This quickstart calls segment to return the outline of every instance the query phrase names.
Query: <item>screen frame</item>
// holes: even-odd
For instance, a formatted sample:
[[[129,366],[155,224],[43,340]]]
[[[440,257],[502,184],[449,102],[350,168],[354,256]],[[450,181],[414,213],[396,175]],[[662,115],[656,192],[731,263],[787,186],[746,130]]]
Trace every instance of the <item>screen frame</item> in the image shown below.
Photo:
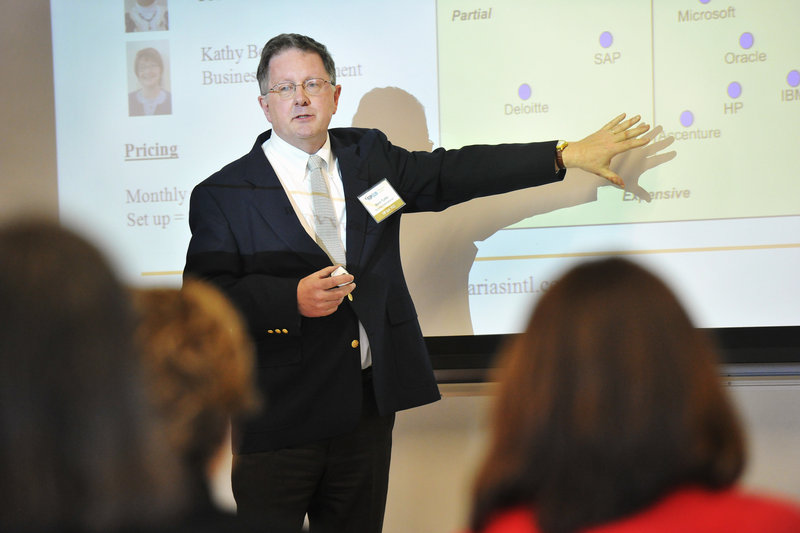
[[[711,337],[719,349],[721,370],[725,374],[751,376],[800,375],[800,326],[769,326],[760,327],[698,328]],[[460,382],[475,383],[492,381],[492,371],[496,364],[496,356],[515,335],[511,334],[475,335],[424,337],[438,383],[455,383]]]
[[[0,210],[3,221],[35,213],[58,217],[55,123],[50,5],[49,0],[32,0],[7,6],[10,11],[3,25],[3,37],[9,46],[2,47],[2,57],[16,75],[15,83],[0,87],[1,128],[7,141],[2,148],[3,159],[7,173],[0,182]],[[795,326],[722,328],[709,330],[717,339],[721,352],[723,372],[731,369],[752,375],[800,374],[800,325]],[[477,335],[469,336],[425,337],[433,367],[440,382],[479,382],[489,380],[498,349],[514,335]],[[27,87],[27,91],[18,91],[19,86]],[[19,128],[20,123],[25,123],[27,128]]]

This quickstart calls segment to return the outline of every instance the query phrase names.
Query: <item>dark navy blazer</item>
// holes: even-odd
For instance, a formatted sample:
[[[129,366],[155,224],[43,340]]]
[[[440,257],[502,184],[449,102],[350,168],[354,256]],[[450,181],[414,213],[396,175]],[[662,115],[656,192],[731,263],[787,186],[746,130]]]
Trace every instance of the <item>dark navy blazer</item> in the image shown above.
[[[192,233],[184,275],[210,279],[227,293],[246,319],[257,348],[257,380],[266,402],[262,413],[238,426],[237,453],[264,451],[300,444],[348,432],[356,426],[361,412],[361,377],[358,320],[362,323],[369,339],[372,355],[375,396],[382,415],[432,402],[440,397],[412,301],[403,276],[399,250],[399,235],[401,212],[438,211],[469,199],[557,181],[564,176],[554,174],[554,142],[465,147],[458,150],[439,149],[432,152],[410,152],[392,145],[379,130],[342,128],[330,130],[331,147],[338,160],[346,199],[346,268],[356,278],[352,301],[346,300],[330,317],[302,318],[297,309],[297,286],[300,279],[331,264],[327,256],[303,228],[281,184],[263,152],[262,145],[272,132],[261,133],[250,152],[197,185],[192,193],[189,218]],[[377,224],[356,197],[386,178],[406,203],[405,207]]]

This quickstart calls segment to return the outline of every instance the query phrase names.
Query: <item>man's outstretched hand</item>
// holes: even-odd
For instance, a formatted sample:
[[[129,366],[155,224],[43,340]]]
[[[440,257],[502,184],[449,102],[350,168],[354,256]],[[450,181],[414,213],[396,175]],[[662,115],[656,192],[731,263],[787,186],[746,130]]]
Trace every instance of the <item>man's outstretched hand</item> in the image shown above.
[[[596,132],[577,142],[570,142],[562,153],[562,159],[565,167],[579,168],[602,177],[620,187],[625,188],[624,181],[610,167],[611,160],[614,156],[632,149],[646,145],[651,139],[640,137],[651,128],[646,123],[635,126],[641,118],[639,114],[625,121],[624,113],[613,119]]]

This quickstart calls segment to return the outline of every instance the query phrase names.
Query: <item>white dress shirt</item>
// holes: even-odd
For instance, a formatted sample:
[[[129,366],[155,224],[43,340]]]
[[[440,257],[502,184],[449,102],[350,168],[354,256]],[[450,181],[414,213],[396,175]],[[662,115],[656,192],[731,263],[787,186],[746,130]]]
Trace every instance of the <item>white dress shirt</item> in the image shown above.
[[[262,149],[278,177],[300,222],[309,235],[316,241],[313,206],[310,181],[307,166],[309,154],[291,145],[282,139],[274,132],[262,145]],[[346,251],[346,205],[342,181],[337,159],[330,147],[330,137],[317,153],[327,164],[327,168],[323,169],[339,225],[339,234]],[[366,368],[371,366],[371,353],[367,336],[363,326],[359,320],[359,345],[361,353],[361,367]]]

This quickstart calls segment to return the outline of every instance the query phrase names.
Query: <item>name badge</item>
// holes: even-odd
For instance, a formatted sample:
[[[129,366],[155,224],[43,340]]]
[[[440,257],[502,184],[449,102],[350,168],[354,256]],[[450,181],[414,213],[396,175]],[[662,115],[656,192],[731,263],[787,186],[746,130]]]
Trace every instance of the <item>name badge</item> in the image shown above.
[[[357,197],[375,221],[379,223],[398,210],[406,204],[390,184],[387,179],[384,179]]]

